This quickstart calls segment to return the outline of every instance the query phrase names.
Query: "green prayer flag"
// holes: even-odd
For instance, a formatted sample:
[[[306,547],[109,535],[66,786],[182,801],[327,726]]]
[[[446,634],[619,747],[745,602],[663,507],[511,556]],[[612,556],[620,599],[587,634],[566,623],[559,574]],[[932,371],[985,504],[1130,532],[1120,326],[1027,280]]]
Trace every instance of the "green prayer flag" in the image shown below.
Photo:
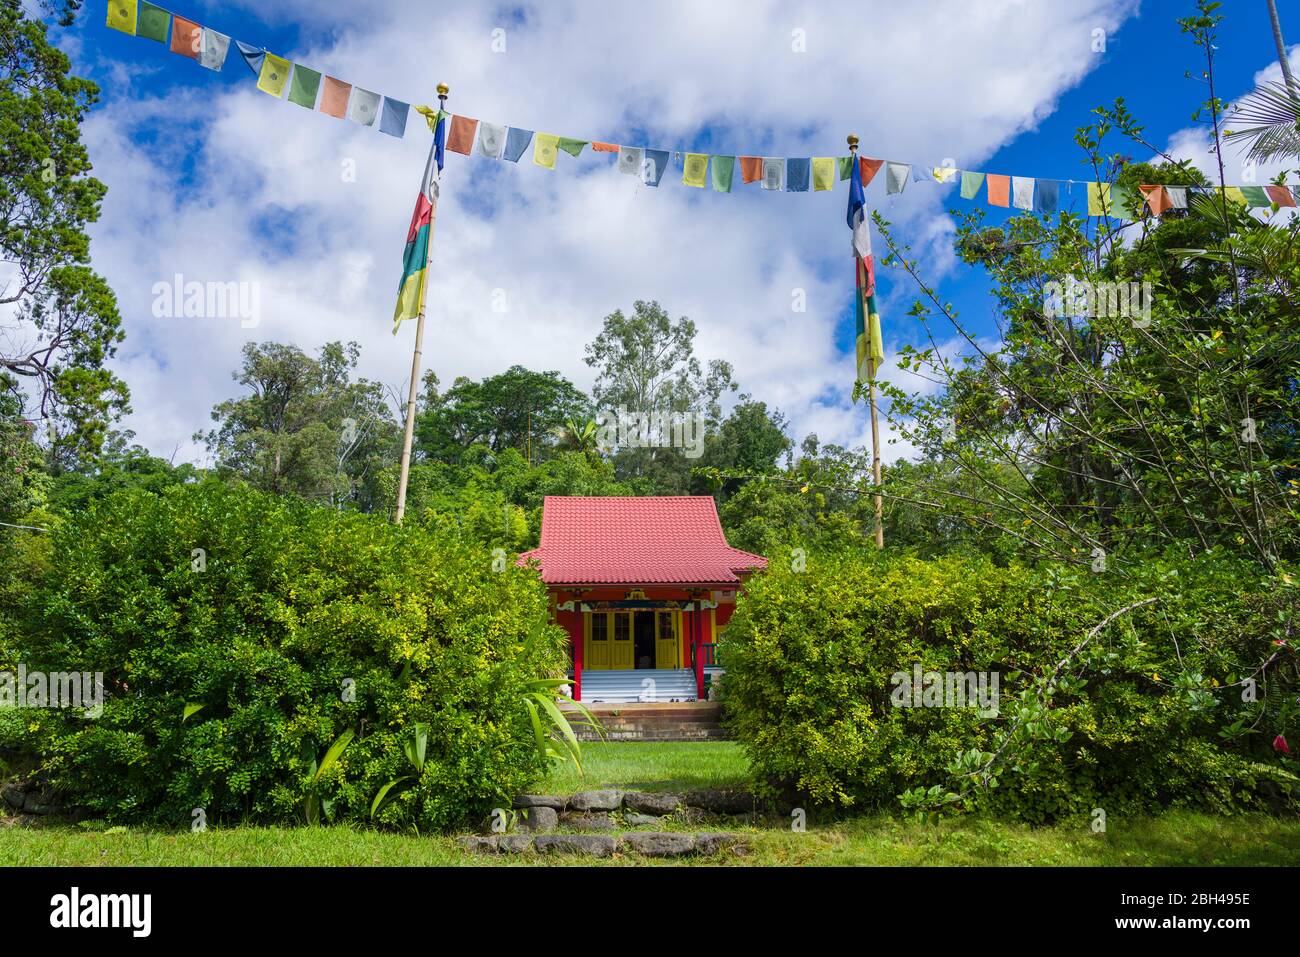
[[[711,156],[711,186],[714,191],[729,193],[732,189],[735,165],[735,156]]]
[[[566,152],[575,157],[579,156],[588,141],[579,140],[565,137],[558,137],[557,148]]]
[[[314,109],[321,78],[321,73],[295,63],[290,84],[289,101],[309,109]]]
[[[1134,211],[1137,205],[1137,194],[1128,187],[1117,184],[1113,184],[1110,191],[1111,207],[1111,216],[1128,220],[1136,219]]]
[[[837,158],[838,164],[839,177],[840,181],[848,180],[851,175],[854,156],[842,156]]]
[[[985,178],[985,173],[979,172],[963,171],[961,177],[961,186],[960,195],[962,199],[973,199],[977,196]]]
[[[1244,186],[1240,188],[1250,207],[1267,207],[1271,206],[1271,201],[1264,187],[1256,186]]]
[[[166,43],[171,16],[168,11],[144,0],[140,1],[138,9],[138,16],[136,28],[136,36],[153,40],[162,43]]]

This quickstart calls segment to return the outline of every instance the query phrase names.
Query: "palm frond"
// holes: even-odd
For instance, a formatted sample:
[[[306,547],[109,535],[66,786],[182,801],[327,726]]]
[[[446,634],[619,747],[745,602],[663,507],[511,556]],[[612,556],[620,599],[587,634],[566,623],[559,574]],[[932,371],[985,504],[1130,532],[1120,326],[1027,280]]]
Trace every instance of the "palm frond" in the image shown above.
[[[1283,83],[1271,82],[1260,87],[1243,97],[1232,116],[1252,126],[1242,129],[1231,130],[1227,135],[1230,140],[1241,140],[1249,144],[1247,159],[1267,160],[1279,157],[1300,157],[1300,95]]]

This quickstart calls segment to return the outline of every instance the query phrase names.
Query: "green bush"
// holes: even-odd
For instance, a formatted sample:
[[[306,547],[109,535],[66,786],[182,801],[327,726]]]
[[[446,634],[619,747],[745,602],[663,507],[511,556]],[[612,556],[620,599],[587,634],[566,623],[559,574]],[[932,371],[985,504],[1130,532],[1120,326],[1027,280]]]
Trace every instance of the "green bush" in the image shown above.
[[[1293,806],[1296,764],[1272,748],[1273,738],[1295,727],[1296,661],[1289,633],[1297,608],[1295,592],[1283,579],[1271,584],[1249,568],[1216,555],[1180,567],[1150,562],[1128,577],[995,565],[985,558],[954,556],[936,559],[812,556],[804,573],[778,558],[752,581],[724,635],[726,720],[746,751],[762,788],[773,796],[844,808],[899,807],[900,794],[919,787],[962,796],[961,808],[980,808],[1026,821],[1085,820],[1095,807],[1112,814],[1183,805],[1226,812],[1248,808]],[[1000,713],[983,719],[973,707],[895,707],[891,677],[916,665],[924,672],[997,672]],[[1043,714],[1035,715],[1028,695],[1108,614],[1151,595],[1160,601],[1123,614],[1091,641],[1062,674]],[[997,786],[966,792],[973,778],[954,761],[974,750],[988,758],[1012,726],[1021,730],[998,763]],[[1242,702],[1240,682],[1270,658],[1255,703]]]
[[[477,819],[530,784],[543,769],[522,697],[530,680],[562,673],[564,632],[549,623],[547,594],[533,573],[512,566],[494,573],[492,553],[459,538],[454,529],[397,528],[376,517],[336,512],[212,482],[150,494],[134,490],[110,496],[56,532],[50,573],[30,599],[20,651],[29,669],[104,672],[105,710],[96,721],[70,711],[28,709],[17,746],[39,758],[42,778],[77,803],[108,819],[188,826],[194,809],[203,808],[208,822],[298,820],[310,789],[335,820],[362,820],[383,783],[410,772],[403,746],[416,722],[428,725],[427,759],[419,781],[381,812],[381,821],[435,830]],[[340,760],[311,783],[317,762],[347,728],[356,733]],[[191,550],[204,549],[206,568],[195,571]],[[203,706],[186,718],[187,704]]]

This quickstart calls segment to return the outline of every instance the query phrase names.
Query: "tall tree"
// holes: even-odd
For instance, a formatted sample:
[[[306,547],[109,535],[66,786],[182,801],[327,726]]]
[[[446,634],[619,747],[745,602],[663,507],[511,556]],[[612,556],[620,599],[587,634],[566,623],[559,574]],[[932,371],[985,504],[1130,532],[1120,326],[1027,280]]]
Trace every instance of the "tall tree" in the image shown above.
[[[13,398],[27,420],[45,420],[41,436],[54,439],[51,458],[56,470],[96,455],[110,423],[128,410],[128,388],[104,366],[123,337],[115,297],[105,280],[90,269],[86,226],[97,219],[106,187],[88,174],[91,166],[78,126],[99,93],[92,82],[71,75],[68,57],[49,43],[46,25],[27,16],[18,0],[0,0],[0,199],[0,257],[6,268],[0,288],[0,386]]]

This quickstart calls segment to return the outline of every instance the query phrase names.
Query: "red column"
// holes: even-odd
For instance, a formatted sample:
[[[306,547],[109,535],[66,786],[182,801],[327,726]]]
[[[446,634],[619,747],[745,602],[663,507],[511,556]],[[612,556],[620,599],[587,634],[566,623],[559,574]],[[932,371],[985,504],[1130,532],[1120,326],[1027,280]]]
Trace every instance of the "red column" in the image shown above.
[[[567,620],[565,626],[570,636],[573,652],[573,700],[581,702],[581,681],[583,661],[583,617],[580,611],[564,613]]]
[[[704,652],[701,646],[704,640],[704,612],[698,608],[697,602],[697,609],[693,614],[695,638],[695,669],[697,689],[697,700],[705,700],[704,677]]]

